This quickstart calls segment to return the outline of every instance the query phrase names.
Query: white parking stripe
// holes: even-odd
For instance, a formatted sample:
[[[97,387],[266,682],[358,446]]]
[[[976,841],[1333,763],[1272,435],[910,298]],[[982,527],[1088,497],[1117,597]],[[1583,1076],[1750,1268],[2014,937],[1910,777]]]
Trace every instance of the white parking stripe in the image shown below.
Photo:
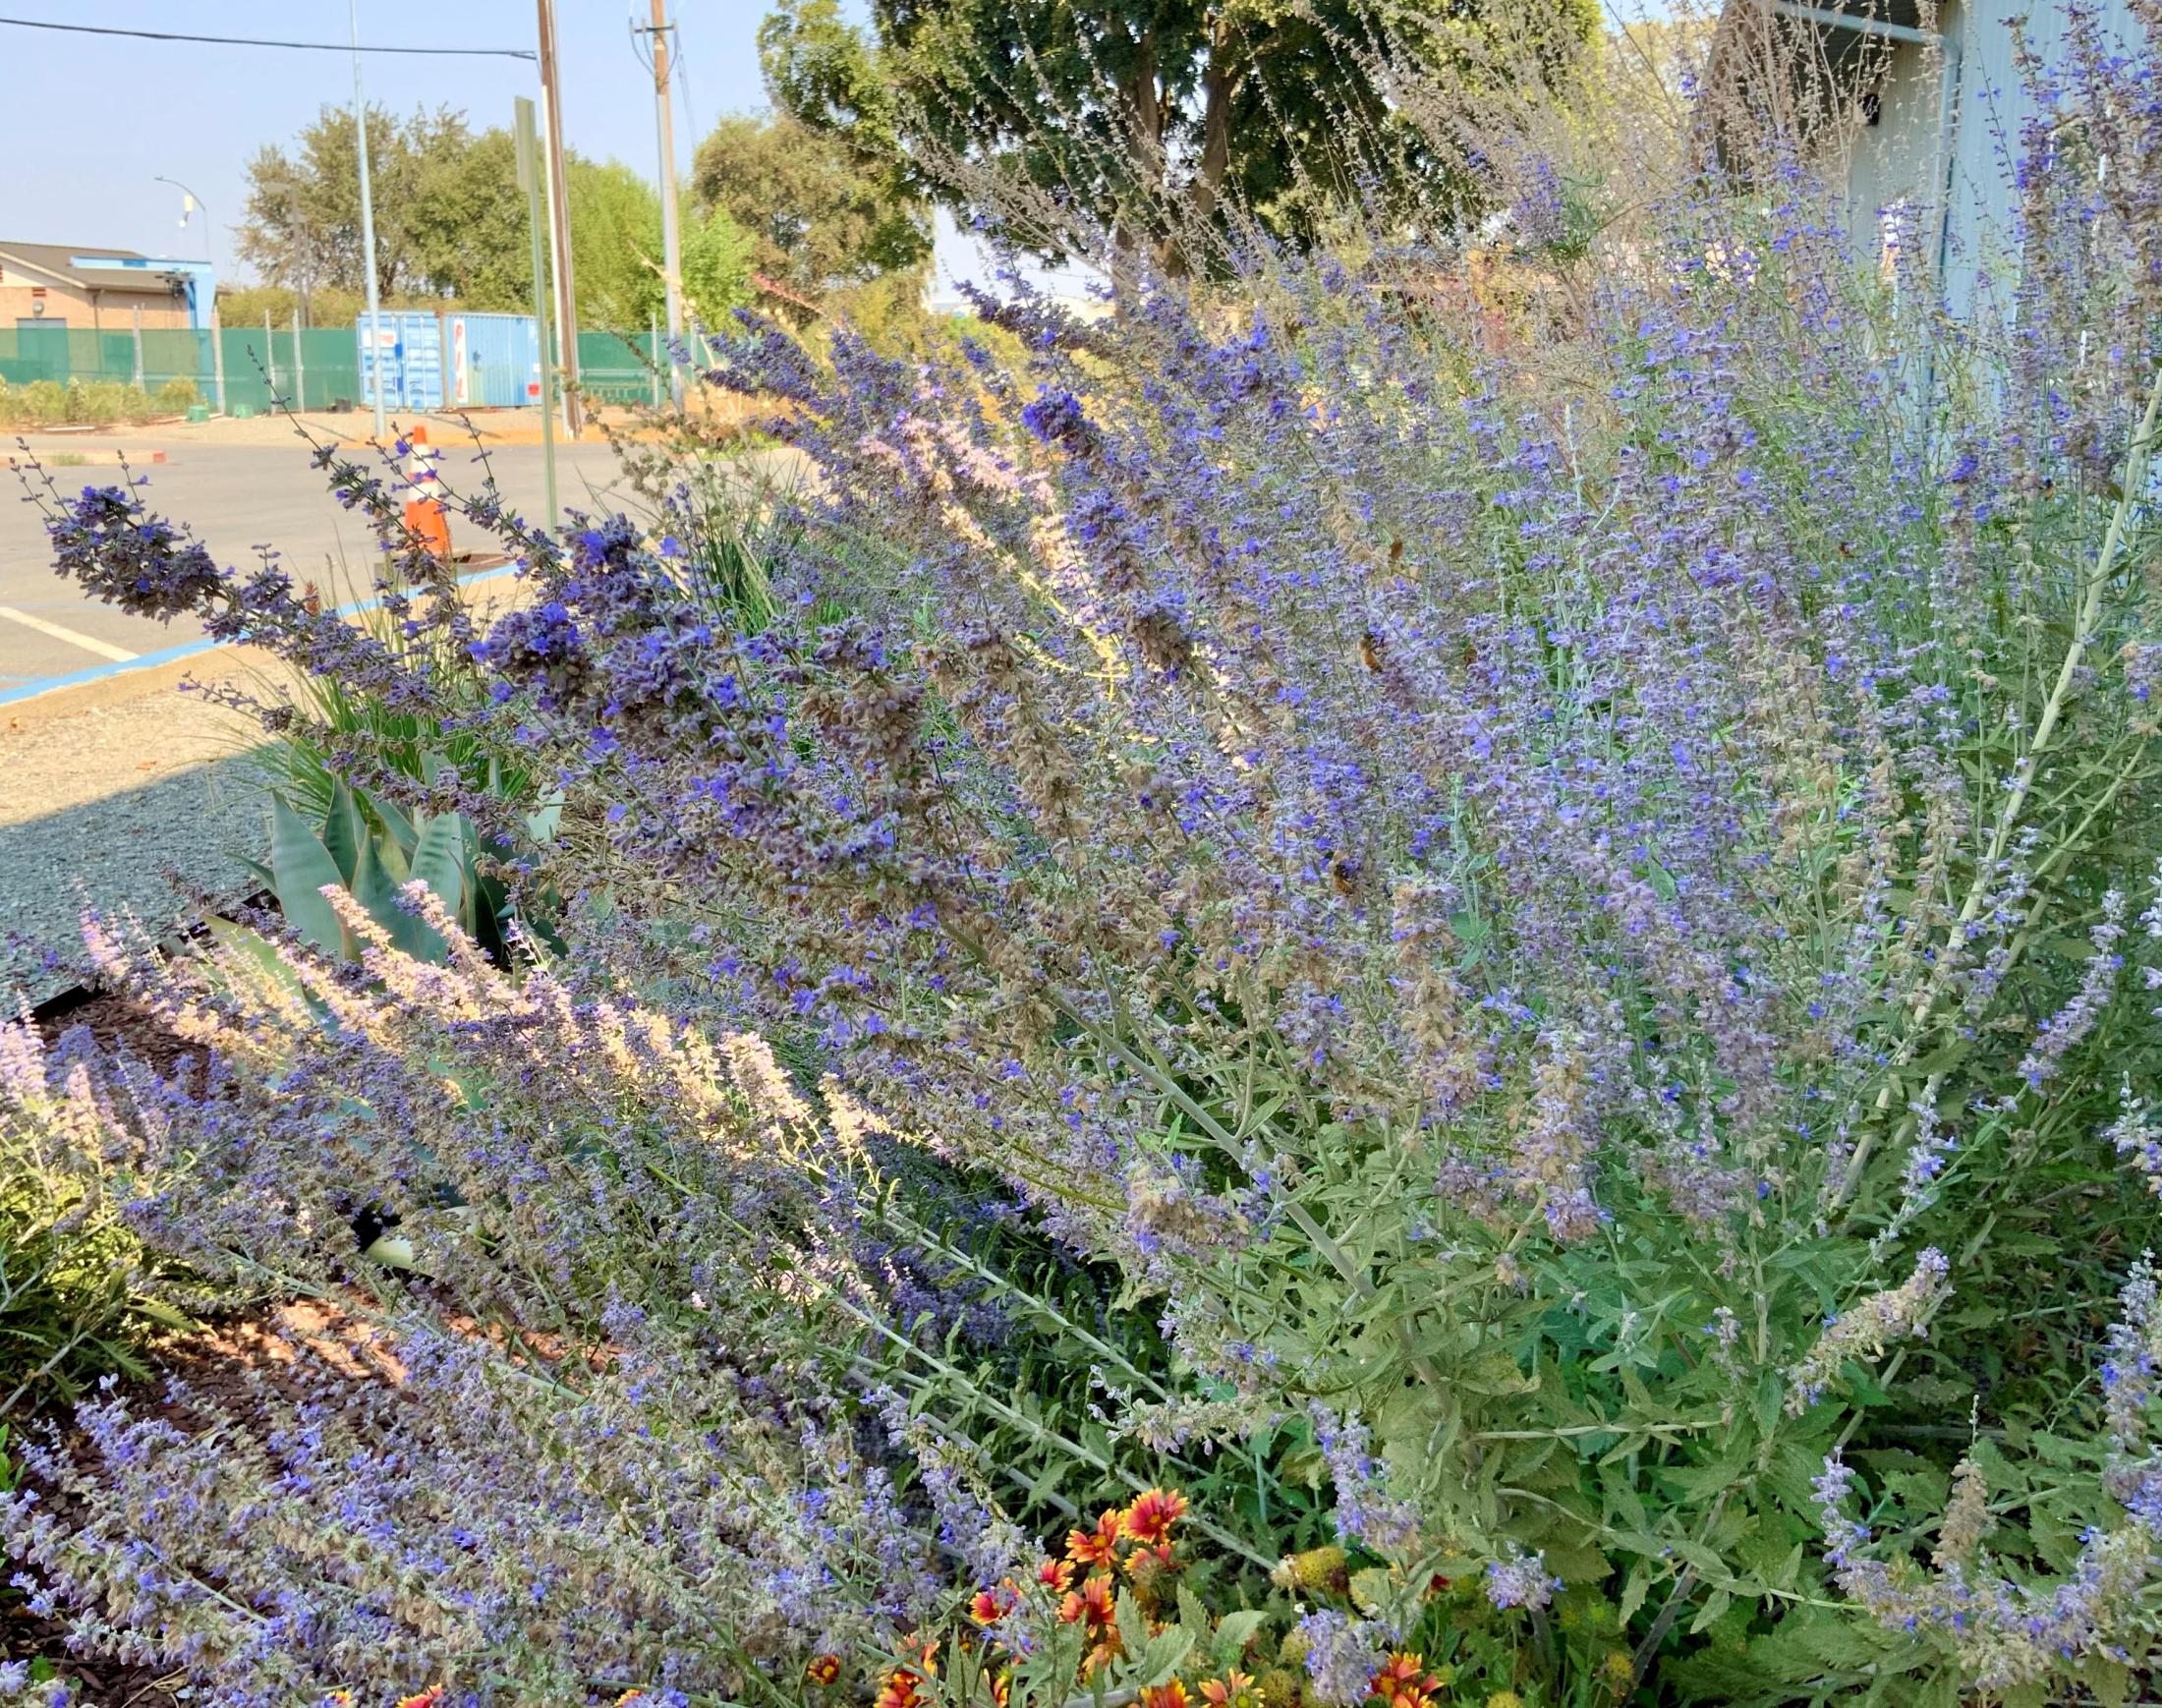
[[[0,617],[12,620],[48,637],[80,648],[116,662],[130,661],[138,657],[137,654],[12,606],[0,605]]]

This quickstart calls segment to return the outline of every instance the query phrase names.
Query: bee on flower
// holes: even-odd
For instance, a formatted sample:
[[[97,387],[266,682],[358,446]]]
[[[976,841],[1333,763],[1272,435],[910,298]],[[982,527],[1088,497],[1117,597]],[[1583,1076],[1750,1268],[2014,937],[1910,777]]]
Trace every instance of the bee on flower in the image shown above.
[[[840,1657],[831,1653],[821,1653],[808,1664],[806,1671],[807,1680],[813,1684],[824,1687],[832,1685],[838,1680],[841,1669]]]

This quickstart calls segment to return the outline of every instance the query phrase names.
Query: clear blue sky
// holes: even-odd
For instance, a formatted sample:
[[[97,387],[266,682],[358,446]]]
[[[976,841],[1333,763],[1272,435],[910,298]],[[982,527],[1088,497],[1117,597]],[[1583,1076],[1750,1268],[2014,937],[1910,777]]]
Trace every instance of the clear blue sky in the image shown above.
[[[0,98],[7,111],[10,158],[0,173],[0,240],[122,248],[189,258],[204,254],[203,219],[180,231],[180,193],[152,180],[160,174],[191,186],[208,207],[220,277],[235,277],[231,229],[242,213],[246,163],[259,145],[291,140],[324,106],[351,102],[351,55],[76,35],[0,26]],[[621,159],[651,179],[658,170],[652,85],[626,32],[630,0],[557,0],[565,142],[588,156]],[[343,42],[350,33],[346,0],[0,0],[0,15],[69,24]],[[753,42],[766,0],[669,0],[686,63],[676,89],[678,169],[687,170],[696,141],[720,113],[765,105]],[[510,122],[514,97],[538,92],[535,67],[519,61],[365,55],[367,97],[400,111],[442,104],[463,110],[477,129]],[[360,31],[366,43],[533,48],[538,28],[535,0],[455,0],[434,4],[363,0]]]

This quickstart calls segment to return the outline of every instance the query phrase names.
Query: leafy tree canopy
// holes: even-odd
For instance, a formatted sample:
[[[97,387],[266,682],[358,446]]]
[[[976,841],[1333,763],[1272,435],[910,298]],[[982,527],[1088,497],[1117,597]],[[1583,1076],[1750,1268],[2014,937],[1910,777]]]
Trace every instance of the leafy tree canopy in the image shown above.
[[[1403,0],[1380,12],[1371,0],[870,0],[871,32],[850,26],[833,0],[781,0],[761,28],[762,61],[773,98],[807,123],[842,138],[864,158],[935,157],[1001,168],[1121,237],[1160,233],[1184,221],[1213,218],[1230,198],[1287,236],[1304,236],[1327,200],[1383,195],[1434,169],[1384,86],[1395,73],[1559,80],[1597,23],[1595,0]]]
[[[478,311],[527,312],[533,302],[527,198],[517,187],[513,139],[501,128],[473,133],[462,115],[445,108],[401,119],[373,106],[368,116],[379,291],[385,303],[452,300]],[[310,296],[318,319],[336,318],[366,288],[352,110],[326,107],[288,149],[266,146],[252,159],[240,253],[267,285]],[[596,163],[569,152],[565,162],[578,316],[586,327],[642,328],[662,312],[661,225],[657,193],[635,172],[617,162]],[[702,214],[687,210],[682,233],[685,295],[709,317],[746,299],[752,243],[722,209]]]
[[[922,266],[932,250],[927,203],[903,190],[894,172],[829,131],[816,131],[790,117],[736,115],[723,118],[698,149],[693,174],[693,199],[702,210],[720,212],[749,235],[755,270],[800,297],[816,301],[832,291]]]

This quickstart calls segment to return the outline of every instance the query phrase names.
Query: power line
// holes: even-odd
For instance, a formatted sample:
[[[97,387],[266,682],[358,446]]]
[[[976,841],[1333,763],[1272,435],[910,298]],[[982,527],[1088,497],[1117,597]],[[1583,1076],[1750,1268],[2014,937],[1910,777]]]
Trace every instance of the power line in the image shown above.
[[[456,48],[426,46],[357,46],[353,44],[199,34],[70,24],[0,16],[0,25],[55,31],[154,40],[348,53],[355,52],[433,56],[501,57],[533,62],[538,56],[531,50],[491,48]]]

